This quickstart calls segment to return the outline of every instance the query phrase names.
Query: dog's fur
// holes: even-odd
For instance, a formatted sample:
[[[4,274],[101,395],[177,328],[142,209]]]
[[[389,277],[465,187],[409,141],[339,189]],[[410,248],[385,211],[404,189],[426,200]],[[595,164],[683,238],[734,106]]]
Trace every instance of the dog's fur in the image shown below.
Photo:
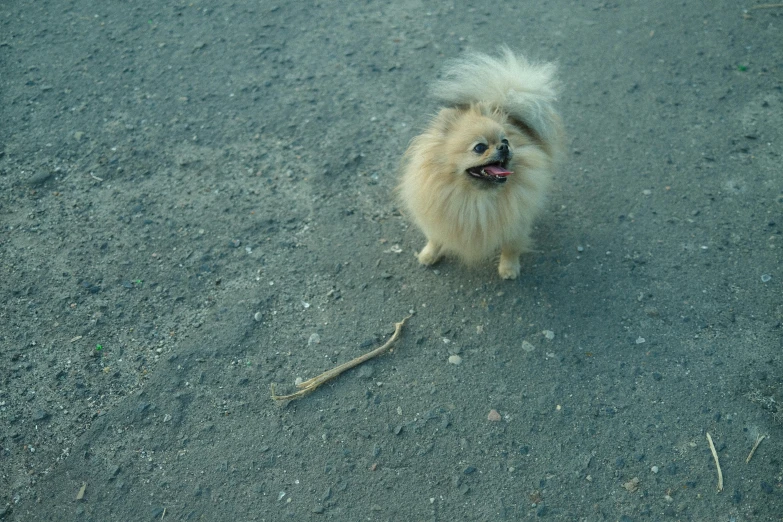
[[[552,105],[555,99],[554,66],[550,64],[534,64],[504,48],[499,59],[474,52],[452,63],[441,81],[435,84],[434,93],[444,106],[422,134],[413,139],[404,157],[402,180],[397,190],[405,208],[427,238],[427,244],[416,257],[422,265],[432,265],[444,255],[454,255],[473,266],[500,251],[499,274],[506,279],[515,279],[520,271],[519,255],[531,248],[530,235],[534,218],[542,207],[553,170],[562,151],[562,133],[560,119]]]

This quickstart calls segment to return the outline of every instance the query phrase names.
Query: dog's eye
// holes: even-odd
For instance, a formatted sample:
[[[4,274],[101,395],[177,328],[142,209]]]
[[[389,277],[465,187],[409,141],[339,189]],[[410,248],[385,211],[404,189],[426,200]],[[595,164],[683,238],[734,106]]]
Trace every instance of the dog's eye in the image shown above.
[[[482,154],[488,150],[488,146],[487,145],[483,143],[478,143],[480,144],[475,145],[473,149],[474,152],[478,154]]]

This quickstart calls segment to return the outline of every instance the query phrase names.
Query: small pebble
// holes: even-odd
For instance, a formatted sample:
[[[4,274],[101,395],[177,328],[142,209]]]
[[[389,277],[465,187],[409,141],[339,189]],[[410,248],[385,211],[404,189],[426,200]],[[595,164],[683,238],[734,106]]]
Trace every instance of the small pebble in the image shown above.
[[[553,331],[549,330],[544,330],[543,333],[546,339],[548,340],[552,340],[555,338],[555,334]]]
[[[531,352],[535,350],[535,348],[531,343],[527,341],[523,341],[522,344],[522,349],[526,352]]]
[[[256,312],[254,315],[254,320],[258,322],[260,322],[262,318],[262,313],[260,312]]]
[[[634,478],[624,483],[623,486],[627,491],[632,492],[636,492],[639,488],[640,480],[638,477],[634,477]]]
[[[50,416],[50,414],[44,410],[40,409],[38,409],[33,413],[32,417],[34,421],[42,421],[48,419]]]
[[[761,281],[764,283],[765,283],[769,282],[772,278],[771,275],[767,274],[763,274],[761,277]]]
[[[315,333],[312,333],[308,340],[308,345],[319,344],[321,341],[319,334]]]
[[[638,337],[636,340],[636,344],[642,344],[646,342],[646,339],[642,337]]]
[[[659,467],[657,466],[652,466],[651,468],[651,472],[655,474],[657,474],[659,471]]]
[[[50,179],[55,173],[48,171],[42,171],[37,173],[36,173],[31,176],[27,179],[27,184],[34,187],[37,186],[42,185]]]
[[[493,409],[491,409],[487,417],[487,420],[493,422],[497,422],[501,420],[501,416],[497,410]]]
[[[449,355],[448,362],[451,364],[455,365],[459,365],[463,362],[461,356],[455,354],[450,356]]]

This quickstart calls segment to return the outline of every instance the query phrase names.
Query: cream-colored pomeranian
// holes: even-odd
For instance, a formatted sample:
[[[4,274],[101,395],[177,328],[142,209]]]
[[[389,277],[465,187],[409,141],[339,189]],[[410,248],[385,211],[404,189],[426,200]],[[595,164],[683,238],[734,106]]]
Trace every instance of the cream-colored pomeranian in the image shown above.
[[[422,134],[413,139],[404,157],[402,178],[398,191],[405,208],[427,238],[427,244],[417,255],[420,264],[431,265],[445,255],[454,255],[472,266],[500,252],[499,273],[502,278],[514,280],[520,273],[520,255],[531,248],[530,235],[534,218],[542,207],[553,170],[562,149],[562,133],[560,119],[552,105],[555,100],[554,68],[553,64],[535,64],[503,47],[500,58],[477,53],[470,54],[452,63],[445,71],[444,79],[434,85],[434,94],[444,105]]]

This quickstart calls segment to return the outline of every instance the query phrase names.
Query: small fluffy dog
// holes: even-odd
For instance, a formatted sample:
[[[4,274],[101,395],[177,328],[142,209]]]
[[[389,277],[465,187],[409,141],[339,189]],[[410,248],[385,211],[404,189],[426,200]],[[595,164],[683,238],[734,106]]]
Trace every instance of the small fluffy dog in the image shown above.
[[[402,179],[397,191],[405,207],[427,239],[427,244],[417,255],[420,264],[431,265],[445,255],[454,255],[472,266],[500,251],[499,274],[503,279],[515,279],[520,273],[520,255],[531,248],[530,234],[533,220],[543,205],[546,190],[562,148],[562,133],[560,119],[552,105],[555,100],[554,68],[553,64],[534,64],[504,48],[498,58],[475,52],[453,62],[445,71],[444,79],[434,85],[434,94],[444,105],[422,134],[413,139],[404,156]]]

